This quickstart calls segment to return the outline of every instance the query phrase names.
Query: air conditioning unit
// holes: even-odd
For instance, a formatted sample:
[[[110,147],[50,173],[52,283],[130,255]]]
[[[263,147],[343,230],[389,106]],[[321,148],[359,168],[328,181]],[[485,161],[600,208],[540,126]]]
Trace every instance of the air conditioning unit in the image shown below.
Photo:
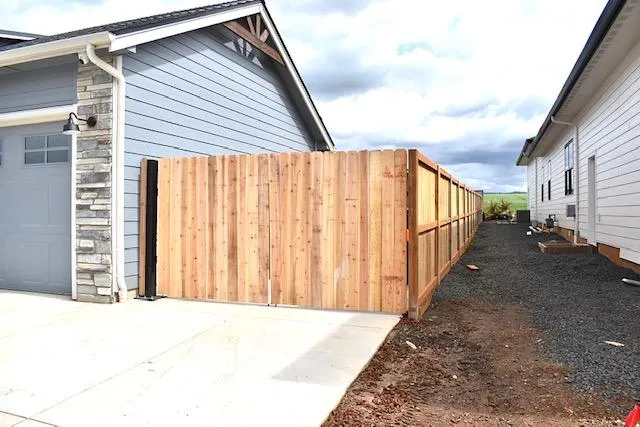
[[[566,205],[566,216],[569,217],[575,217],[576,215],[576,208],[575,204],[568,204],[570,205]]]

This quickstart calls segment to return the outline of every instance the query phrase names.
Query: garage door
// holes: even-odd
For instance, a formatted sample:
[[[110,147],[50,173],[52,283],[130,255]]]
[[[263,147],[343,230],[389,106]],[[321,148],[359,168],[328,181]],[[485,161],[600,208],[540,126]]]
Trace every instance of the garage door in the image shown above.
[[[57,123],[0,129],[0,288],[63,294],[71,294],[71,208],[70,153],[71,137],[59,133],[63,124]]]

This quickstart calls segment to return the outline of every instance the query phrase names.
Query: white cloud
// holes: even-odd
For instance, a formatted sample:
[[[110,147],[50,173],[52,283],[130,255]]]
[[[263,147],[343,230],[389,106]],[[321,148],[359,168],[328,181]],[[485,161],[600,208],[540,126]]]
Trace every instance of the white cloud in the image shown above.
[[[268,5],[295,61],[309,82],[321,114],[340,148],[375,148],[404,142],[429,147],[439,146],[437,152],[444,152],[455,140],[457,147],[478,148],[478,144],[498,145],[535,134],[576,59],[606,0],[494,0],[487,2],[472,0],[445,2],[434,0],[357,0],[269,0]],[[0,6],[0,28],[48,34],[211,3],[206,0],[97,0],[81,1],[4,0]],[[505,164],[515,176],[509,184],[497,174],[486,173],[487,164],[449,165],[468,182],[486,189],[505,190],[522,187],[524,171]],[[523,115],[515,106],[524,101],[528,101],[531,114]],[[354,73],[352,78],[336,82],[336,75]],[[510,143],[514,162],[518,154]]]

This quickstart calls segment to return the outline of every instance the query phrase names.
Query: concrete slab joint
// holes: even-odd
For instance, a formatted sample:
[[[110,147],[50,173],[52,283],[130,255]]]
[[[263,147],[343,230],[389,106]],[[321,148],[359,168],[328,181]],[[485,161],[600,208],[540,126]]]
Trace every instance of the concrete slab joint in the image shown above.
[[[80,121],[81,131],[77,138],[76,179],[76,201],[75,206],[76,228],[76,259],[77,297],[78,301],[105,303],[114,302],[114,293],[112,287],[111,226],[112,217],[111,206],[112,140],[113,80],[111,76],[92,64],[79,65],[77,83],[78,116],[82,118],[97,116],[98,124],[93,128],[89,128]],[[104,58],[108,63],[113,63],[113,57]]]

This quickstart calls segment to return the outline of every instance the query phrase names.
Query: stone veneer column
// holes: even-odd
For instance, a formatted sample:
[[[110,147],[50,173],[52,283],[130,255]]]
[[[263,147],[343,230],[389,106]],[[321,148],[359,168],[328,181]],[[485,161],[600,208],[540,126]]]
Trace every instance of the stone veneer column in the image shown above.
[[[81,131],[77,138],[76,183],[76,249],[77,296],[79,301],[105,303],[115,302],[112,286],[111,228],[111,201],[112,127],[113,81],[111,76],[93,64],[79,64],[77,83],[78,116],[85,119],[92,115],[98,117],[97,125],[93,128],[88,128],[84,123],[80,122]],[[102,58],[113,64],[113,57]]]

